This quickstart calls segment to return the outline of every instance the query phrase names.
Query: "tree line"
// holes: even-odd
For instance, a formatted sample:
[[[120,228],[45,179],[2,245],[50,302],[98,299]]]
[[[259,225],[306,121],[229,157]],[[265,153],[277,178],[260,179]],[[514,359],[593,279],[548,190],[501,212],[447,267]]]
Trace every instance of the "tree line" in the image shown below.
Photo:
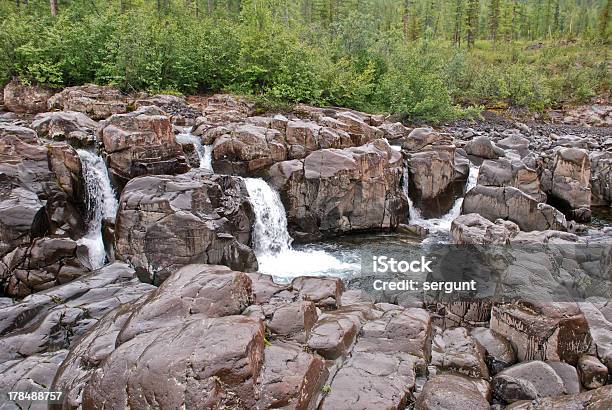
[[[450,39],[457,45],[464,43],[469,47],[473,46],[476,39],[489,40],[494,43],[518,40],[556,39],[563,38],[570,39],[582,36],[597,37],[608,42],[610,34],[609,30],[612,7],[612,0],[294,0],[119,0],[115,1],[85,0],[16,0],[16,7],[27,7],[33,4],[48,4],[50,14],[56,17],[60,7],[82,2],[100,8],[117,7],[123,12],[133,8],[147,6],[147,2],[154,5],[158,13],[170,13],[179,9],[186,9],[197,16],[221,14],[239,16],[243,7],[256,2],[262,7],[273,7],[287,23],[291,20],[307,24],[316,24],[326,28],[333,26],[335,22],[348,18],[352,14],[359,14],[374,20],[379,30],[388,31],[401,28],[406,42],[415,41],[422,37]]]

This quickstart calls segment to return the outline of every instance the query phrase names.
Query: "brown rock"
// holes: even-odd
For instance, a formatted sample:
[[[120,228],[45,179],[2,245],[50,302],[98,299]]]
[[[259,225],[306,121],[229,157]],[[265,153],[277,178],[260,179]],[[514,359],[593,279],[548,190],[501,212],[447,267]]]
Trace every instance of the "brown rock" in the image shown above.
[[[562,379],[551,366],[541,361],[531,361],[520,363],[510,367],[497,374],[493,380],[493,393],[496,398],[504,403],[511,403],[520,400],[529,400],[544,397],[557,396],[565,393],[565,387]]]
[[[432,345],[432,357],[431,364],[441,371],[452,371],[476,378],[488,379],[489,375],[485,359],[485,349],[474,338],[469,335],[467,329],[460,327],[452,329],[448,329],[434,337]]]
[[[4,89],[4,104],[7,109],[13,112],[20,113],[36,113],[46,111],[47,105],[47,100],[53,95],[53,91],[48,88],[36,85],[27,85],[20,82],[19,80],[14,79],[6,85]]]
[[[56,109],[67,111],[77,111],[86,114],[91,118],[95,120],[99,120],[104,119],[114,114],[119,114],[126,113],[128,109],[128,103],[126,97],[118,90],[111,87],[88,84],[87,85],[70,87],[66,88],[49,99],[47,105],[49,110]]]
[[[490,409],[489,403],[481,393],[473,380],[464,376],[449,374],[435,376],[426,383],[415,404],[415,410],[429,410],[480,409]]]
[[[584,387],[588,389],[596,389],[607,384],[609,376],[607,367],[598,360],[597,357],[588,355],[582,355],[578,360],[577,367],[581,382]]]
[[[219,264],[241,271],[257,271],[257,262],[253,251],[249,247],[254,216],[243,180],[237,177],[213,175],[204,170],[194,170],[187,174],[175,176],[150,176],[133,179],[126,185],[121,197],[115,228],[116,256],[119,260],[129,261],[145,279],[160,284],[175,270],[185,265],[196,263]]]

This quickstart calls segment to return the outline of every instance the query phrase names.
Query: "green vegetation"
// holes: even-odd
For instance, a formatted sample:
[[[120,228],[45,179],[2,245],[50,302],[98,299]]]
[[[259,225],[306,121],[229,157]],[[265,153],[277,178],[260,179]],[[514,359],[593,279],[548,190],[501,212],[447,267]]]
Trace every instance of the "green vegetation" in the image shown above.
[[[139,91],[192,94],[225,91],[255,95],[266,106],[299,102],[321,105],[345,106],[361,110],[399,114],[410,120],[441,121],[475,112],[468,106],[515,106],[538,110],[564,103],[578,103],[609,92],[611,80],[608,59],[610,30],[608,22],[612,1],[556,0],[297,0],[107,0],[17,0],[0,4],[0,85],[16,75],[23,81],[62,87],[90,82],[117,86],[127,92]]]

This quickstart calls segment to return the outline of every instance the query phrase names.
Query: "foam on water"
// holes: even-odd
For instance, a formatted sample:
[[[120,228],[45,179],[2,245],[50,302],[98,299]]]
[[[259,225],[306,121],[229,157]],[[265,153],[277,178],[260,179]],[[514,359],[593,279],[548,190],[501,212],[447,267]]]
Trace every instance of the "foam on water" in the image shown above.
[[[118,203],[113,190],[104,160],[98,155],[80,148],[77,152],[81,161],[86,192],[87,228],[87,232],[85,236],[79,239],[78,243],[84,245],[88,248],[88,254],[91,267],[95,269],[102,267],[106,259],[106,252],[104,246],[102,235],[102,222],[104,218],[114,218],[118,208]]]
[[[360,269],[360,265],[343,261],[320,249],[309,249],[299,250],[292,247],[292,239],[288,231],[285,210],[278,193],[269,186],[264,180],[257,178],[245,178],[245,182],[254,210],[256,220],[253,231],[253,247],[259,263],[259,272],[271,275],[280,281],[286,281],[299,276],[343,276],[348,271]]]
[[[212,145],[203,145],[200,138],[191,134],[188,130],[183,129],[175,138],[178,143],[189,143],[193,144],[199,157],[200,161],[199,168],[213,170],[212,165]]]

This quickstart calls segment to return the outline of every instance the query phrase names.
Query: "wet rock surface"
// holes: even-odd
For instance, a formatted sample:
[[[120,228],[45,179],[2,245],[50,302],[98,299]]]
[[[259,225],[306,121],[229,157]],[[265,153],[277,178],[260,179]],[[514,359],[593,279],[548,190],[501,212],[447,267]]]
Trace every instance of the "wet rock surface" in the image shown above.
[[[127,114],[115,114],[101,122],[97,130],[97,138],[103,145],[109,170],[118,183],[123,183],[137,176],[152,174],[180,174],[190,170],[180,145],[175,140],[174,134],[170,120],[161,109],[153,106],[147,106]]]
[[[164,95],[128,97],[109,87],[71,87],[48,99],[42,90],[15,93],[15,112],[0,115],[0,390],[63,391],[63,400],[51,408],[225,408],[368,409],[543,408],[608,408],[612,399],[609,381],[611,354],[609,293],[605,293],[610,256],[602,245],[611,237],[605,221],[580,226],[611,200],[609,127],[582,128],[588,109],[565,125],[521,123],[489,117],[485,123],[458,122],[438,129],[412,127],[382,116],[344,109],[297,106],[293,112],[256,114],[253,102],[231,95],[182,98]],[[355,233],[393,230],[408,222],[430,239],[483,247],[477,255],[496,269],[483,290],[487,296],[502,295],[509,300],[446,301],[422,302],[398,296],[390,303],[374,303],[388,298],[367,294],[362,288],[344,289],[355,282],[326,277],[301,277],[279,283],[257,271],[260,254],[253,251],[254,205],[240,176],[263,177],[280,191],[293,237],[297,242]],[[106,215],[100,223],[111,260],[122,260],[92,272],[83,257],[92,244],[82,240],[89,231],[83,164],[75,148],[99,148],[121,198],[118,215]],[[199,168],[201,154],[193,144],[178,145],[171,124],[212,148],[213,173]],[[556,301],[559,294],[581,297],[580,303]],[[409,198],[420,211],[420,220],[408,211]],[[504,251],[488,255],[486,245],[503,246]],[[551,291],[551,278],[568,292]],[[532,253],[525,248],[534,243],[545,247]],[[604,124],[610,112],[603,110],[597,124]],[[21,400],[20,408],[35,408],[37,404]],[[262,213],[263,223],[273,223],[269,213]],[[16,408],[1,397],[0,407]],[[511,300],[526,293],[530,300]],[[416,239],[400,237],[407,246]],[[601,296],[583,301],[586,294]]]
[[[296,240],[313,239],[354,231],[391,229],[395,227],[405,219],[407,207],[407,200],[400,186],[402,167],[401,155],[395,151],[384,141],[379,140],[360,147],[341,150],[331,149],[316,151],[303,160],[286,161],[274,165],[270,170],[271,184],[279,189],[288,217],[289,228]]]
[[[133,265],[144,279],[157,284],[162,282],[174,271],[182,266],[195,263],[223,264],[237,270],[252,271],[257,270],[257,261],[250,245],[254,215],[243,181],[237,177],[214,175],[204,170],[194,170],[187,174],[176,176],[149,176],[132,179],[126,186],[121,196],[115,229],[116,257]]]

